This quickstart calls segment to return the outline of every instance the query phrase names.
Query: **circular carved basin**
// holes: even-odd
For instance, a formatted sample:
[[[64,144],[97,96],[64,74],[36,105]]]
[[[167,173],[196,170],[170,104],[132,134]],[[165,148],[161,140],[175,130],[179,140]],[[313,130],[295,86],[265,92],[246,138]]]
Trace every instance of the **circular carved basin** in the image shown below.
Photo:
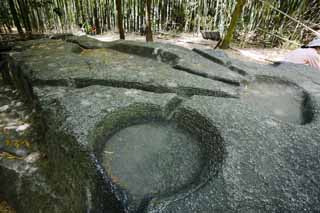
[[[312,118],[312,109],[310,103],[309,104],[310,99],[307,93],[303,89],[292,83],[285,81],[272,78],[264,77],[246,85],[241,97],[242,100],[250,104],[257,109],[262,113],[268,114],[286,122],[300,124],[305,124],[311,122]]]
[[[199,175],[204,161],[200,144],[194,137],[187,132],[177,128],[174,124],[158,122],[135,125],[128,127],[119,131],[110,138],[106,144],[102,156],[102,163],[106,171],[113,181],[119,185],[127,191],[133,200],[138,201],[149,195],[160,195],[173,193],[191,183]]]

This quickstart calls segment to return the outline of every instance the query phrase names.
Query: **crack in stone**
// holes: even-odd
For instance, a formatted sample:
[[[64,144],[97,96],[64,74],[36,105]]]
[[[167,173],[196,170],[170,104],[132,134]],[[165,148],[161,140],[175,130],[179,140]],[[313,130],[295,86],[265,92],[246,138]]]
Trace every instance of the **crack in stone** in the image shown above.
[[[210,76],[206,73],[202,72],[197,72],[189,68],[180,65],[176,65],[172,67],[177,70],[187,72],[187,73],[195,75],[212,80],[221,82],[234,86],[240,86],[240,84],[239,82],[228,79],[215,76]]]
[[[229,62],[225,63],[224,61],[219,59],[219,58],[214,57],[209,54],[206,53],[198,49],[193,49],[192,51],[209,60],[213,62],[223,66],[227,68],[231,71],[235,72],[243,76],[248,76],[248,73],[242,69],[239,68],[234,66]]]
[[[240,82],[237,81],[215,76],[210,76],[206,73],[192,70],[192,69],[179,65],[178,59],[179,59],[178,55],[174,60],[169,61],[167,60],[163,60],[167,57],[163,57],[163,55],[172,53],[164,51],[161,49],[157,49],[157,47],[149,57],[153,59],[158,61],[160,60],[156,56],[162,56],[160,61],[171,66],[173,68],[180,71],[184,71],[190,74],[191,74],[208,79],[225,83],[234,86],[240,86]],[[120,48],[122,44],[118,44],[113,46],[108,47],[108,48],[113,49],[117,51],[138,55],[142,55],[137,53],[131,52],[126,49],[124,50]],[[217,58],[217,60],[209,55],[206,57],[203,55],[206,54],[196,49],[193,50],[193,51],[206,58],[214,62],[224,66],[223,62],[219,62]],[[67,42],[70,42],[78,45],[82,48],[87,49],[94,49],[105,48],[107,47],[98,47],[92,48],[85,45],[82,45],[81,42],[72,40],[67,40]],[[231,70],[236,72],[241,75],[246,75],[246,71],[238,70],[238,68],[231,66],[232,67],[227,67]],[[140,48],[144,48],[142,47],[137,47]],[[173,53],[171,57],[173,57]]]
[[[161,86],[160,85],[154,86],[156,85],[145,84],[137,82],[132,82],[113,80],[86,79],[72,79],[72,85],[69,84],[70,80],[63,79],[53,80],[38,80],[33,80],[32,84],[36,86],[61,86],[68,87],[83,88],[95,85],[114,87],[117,88],[136,89],[144,91],[162,94],[165,93],[174,93],[180,96],[185,97],[191,97],[195,95],[204,96],[222,97],[227,98],[240,98],[223,91],[215,91],[207,89],[196,88],[190,87],[181,87],[177,88]]]
[[[198,49],[194,48],[193,50],[192,48],[192,51],[209,60],[214,62],[215,63],[219,64],[223,66],[225,66],[225,63],[221,60],[217,58],[213,57],[210,55]]]

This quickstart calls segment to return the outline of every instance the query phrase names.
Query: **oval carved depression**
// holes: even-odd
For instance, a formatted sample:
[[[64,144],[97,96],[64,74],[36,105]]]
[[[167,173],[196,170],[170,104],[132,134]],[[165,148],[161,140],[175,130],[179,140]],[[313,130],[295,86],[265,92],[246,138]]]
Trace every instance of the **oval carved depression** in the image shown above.
[[[102,155],[102,163],[107,173],[112,179],[116,183],[126,190],[132,198],[137,202],[148,195],[155,195],[159,196],[165,194],[167,195],[175,192],[192,182],[199,174],[203,166],[203,153],[199,142],[189,133],[180,129],[173,124],[158,122],[148,123],[130,126],[119,131],[109,138],[104,148]]]
[[[286,122],[291,123],[299,124],[301,125],[306,124],[312,121],[313,114],[312,109],[310,102],[310,98],[306,91],[301,88],[295,84],[289,82],[274,78],[262,77],[246,85],[242,93],[241,98],[243,101],[250,104],[264,114],[268,114]]]

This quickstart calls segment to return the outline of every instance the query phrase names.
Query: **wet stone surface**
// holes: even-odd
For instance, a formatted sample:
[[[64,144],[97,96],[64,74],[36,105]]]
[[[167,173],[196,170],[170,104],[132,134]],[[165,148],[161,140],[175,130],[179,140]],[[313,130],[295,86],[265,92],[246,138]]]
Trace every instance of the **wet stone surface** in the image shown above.
[[[9,80],[34,108],[44,126],[41,147],[44,158],[38,163],[44,166],[38,167],[30,163],[35,155],[27,154],[17,167],[16,161],[10,163],[2,158],[0,180],[5,180],[13,173],[20,182],[14,182],[9,190],[0,190],[10,203],[21,204],[25,211],[32,212],[36,209],[53,212],[147,212],[151,213],[166,212],[174,213],[217,212],[320,212],[320,118],[320,74],[308,66],[285,64],[277,66],[256,64],[230,58],[221,51],[196,49],[192,51],[171,45],[154,43],[150,44],[129,41],[101,42],[85,37],[64,36],[62,40],[45,39],[14,44],[10,53],[2,52],[0,56],[2,76]],[[21,116],[10,114],[13,107],[20,104],[0,95],[0,116],[14,118]],[[25,128],[25,121],[12,124],[2,118],[0,127],[11,126],[19,135],[19,128]],[[31,201],[37,201],[40,194],[42,202],[31,202],[29,206],[23,196],[15,196],[11,189],[19,189],[19,195],[26,193]]]
[[[187,188],[189,184],[199,175],[203,165],[203,160],[201,148],[199,142],[191,135],[179,129],[172,124],[162,123],[148,123],[128,127],[118,132],[108,140],[104,149],[103,158],[102,162],[107,172],[115,182],[128,191],[133,200],[140,200],[147,196],[156,196],[173,193],[184,187]]]
[[[312,119],[312,109],[308,108],[308,102],[307,104],[309,98],[306,92],[301,88],[294,84],[284,81],[278,81],[274,79],[270,78],[263,78],[244,86],[244,89],[241,98],[244,102],[249,103],[253,107],[258,109],[261,113],[265,113],[284,121],[289,123],[304,124],[310,122]]]

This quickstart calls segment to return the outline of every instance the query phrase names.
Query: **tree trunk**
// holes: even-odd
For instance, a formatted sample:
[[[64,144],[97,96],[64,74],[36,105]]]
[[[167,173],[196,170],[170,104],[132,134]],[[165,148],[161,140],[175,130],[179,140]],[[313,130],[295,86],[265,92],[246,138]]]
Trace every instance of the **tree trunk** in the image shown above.
[[[162,16],[161,9],[161,2],[163,1],[159,0],[158,1],[158,18],[157,22],[158,28],[158,32],[162,31],[161,30],[161,14]]]
[[[26,6],[23,0],[19,0],[17,1],[20,9],[21,15],[23,22],[23,24],[25,28],[25,30],[27,34],[31,34],[32,31],[29,17],[27,11]]]
[[[133,0],[133,31],[136,32],[136,0]]]
[[[197,37],[200,33],[201,23],[202,14],[201,1],[198,1],[198,5],[196,18],[197,22],[197,31],[196,29],[197,33]]]
[[[113,22],[113,30],[117,32],[118,32],[118,22],[117,13],[116,4],[116,0],[112,0],[113,4],[112,5],[112,9],[114,9],[110,11],[113,11],[113,20],[112,18]]]
[[[120,37],[120,39],[124,40],[125,39],[125,35],[123,25],[123,19],[121,5],[121,0],[116,0],[117,17],[118,22],[118,26]]]
[[[9,33],[12,33],[12,29],[10,25],[11,24],[5,23],[6,28],[7,28]]]
[[[225,49],[229,48],[229,46],[232,40],[234,31],[236,27],[238,19],[241,16],[243,8],[246,2],[246,0],[238,0],[238,1],[235,7],[234,11],[232,15],[231,23],[230,23],[228,31],[222,42],[221,46],[220,47],[221,49]]]
[[[90,13],[90,7],[91,9],[90,5],[90,1],[88,0],[86,0],[86,8],[87,10],[86,14],[87,12],[86,17],[86,22],[90,23],[90,25],[94,24],[92,22],[92,18],[91,20],[92,17]]]
[[[80,6],[80,10],[82,21],[82,26],[84,24],[86,20],[85,19],[84,11],[83,6],[82,0],[79,1],[80,5],[78,6]]]
[[[22,35],[23,35],[23,31],[19,21],[15,7],[14,2],[13,0],[8,0],[11,13],[13,17],[15,26],[16,26],[19,34]]]
[[[153,4],[152,11],[152,19],[151,23],[153,24],[154,20],[156,20],[155,13],[155,6],[156,8],[155,0],[152,0],[152,6]],[[154,30],[156,30],[156,27],[154,27]]]
[[[110,4],[109,0],[107,2],[106,8],[107,14],[107,29],[110,30],[111,30],[111,17],[110,8]]]
[[[75,10],[76,8],[75,15],[75,20],[77,25],[81,24],[80,23],[81,12],[78,0],[76,0],[74,1],[75,5]]]
[[[29,9],[29,15],[30,13],[32,27],[33,31],[39,32],[40,25],[39,24],[38,19],[36,19],[35,10],[32,8]]]
[[[42,32],[40,33],[44,33],[45,29],[43,21],[44,23],[44,21],[41,15],[38,7],[35,8],[36,12],[39,25],[39,30]]]
[[[136,19],[137,21],[136,28],[139,33],[140,29],[140,0],[136,0],[137,2],[137,10]]]
[[[29,8],[30,7],[28,3],[28,1],[24,0],[23,0],[24,4],[23,2],[24,7],[23,5],[24,9],[22,10],[24,10],[26,22],[28,26],[29,27],[27,27],[30,35],[32,32],[32,24],[30,20],[29,14],[31,14]]]
[[[96,33],[99,34],[101,34],[101,28],[99,20],[98,8],[99,6],[97,0],[95,0],[94,3],[94,13],[93,11],[94,15],[94,24],[96,29]]]
[[[144,34],[145,29],[144,16],[144,0],[140,0],[140,7],[139,16],[140,20],[140,24],[139,28],[141,34],[142,31]]]
[[[62,4],[64,13],[63,12],[64,16],[63,14],[64,20],[63,18],[64,22],[65,27],[66,25],[67,30],[69,29],[70,31],[70,24],[71,24],[69,20],[68,21],[69,16],[68,12],[69,12],[68,8],[68,4],[66,0],[65,0],[61,2],[63,3]]]
[[[127,27],[127,32],[131,32],[130,20],[131,16],[131,12],[130,1],[127,3],[130,5],[127,5],[126,10],[126,22],[127,24],[126,23]]]
[[[151,10],[151,6],[152,0],[145,0],[145,5],[146,21],[146,41],[149,42],[153,42],[152,29],[152,24],[151,15],[152,17]]]

